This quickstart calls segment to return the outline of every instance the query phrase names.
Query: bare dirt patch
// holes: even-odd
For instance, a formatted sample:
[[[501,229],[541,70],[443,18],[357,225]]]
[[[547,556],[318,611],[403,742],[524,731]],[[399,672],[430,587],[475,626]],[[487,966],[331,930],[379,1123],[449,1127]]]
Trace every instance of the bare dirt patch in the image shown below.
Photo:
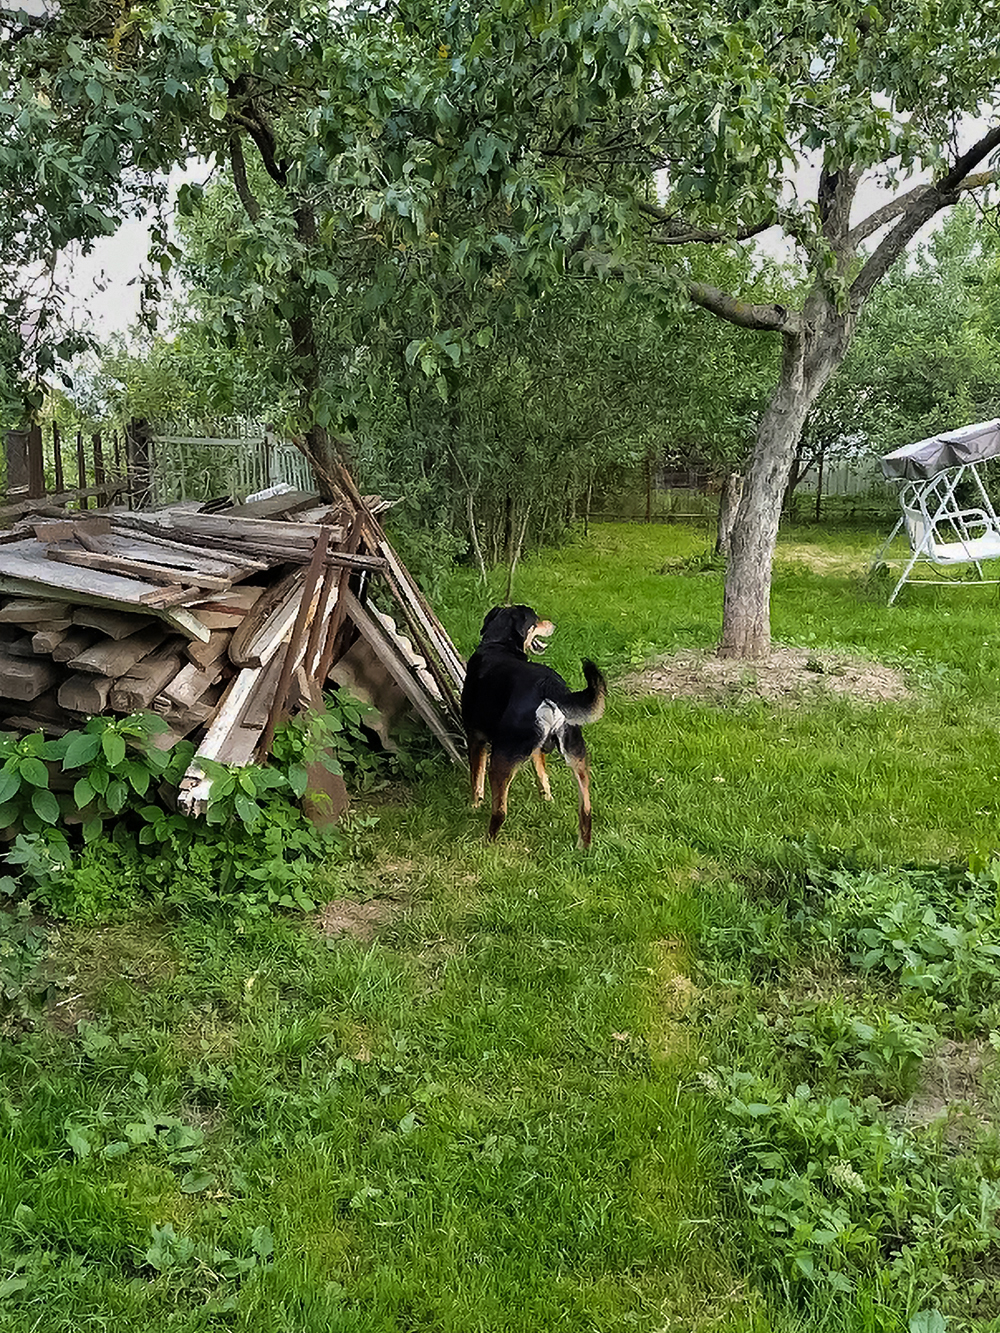
[[[316,914],[315,923],[321,934],[327,938],[350,937],[362,942],[371,942],[383,928],[392,923],[403,912],[404,904],[400,899],[381,897],[362,902],[350,899],[336,899],[322,906]]]
[[[900,669],[845,654],[776,645],[768,657],[754,662],[719,658],[709,652],[688,651],[656,659],[639,671],[620,679],[617,687],[630,696],[661,695],[674,699],[687,698],[730,703],[756,698],[785,703],[803,702],[829,695],[849,698],[857,702],[874,704],[890,701],[904,701],[914,696]]]
[[[862,571],[865,567],[866,558],[857,554],[829,550],[804,544],[790,544],[783,544],[776,553],[775,564],[801,565],[816,573],[823,574],[848,574]]]
[[[985,1042],[973,1039],[965,1042],[946,1040],[923,1064],[920,1087],[911,1099],[899,1108],[898,1116],[904,1123],[924,1127],[946,1119],[945,1137],[948,1142],[959,1142],[979,1128],[991,1126],[995,1111],[994,1099],[990,1094],[988,1073],[996,1058],[992,1049]]]

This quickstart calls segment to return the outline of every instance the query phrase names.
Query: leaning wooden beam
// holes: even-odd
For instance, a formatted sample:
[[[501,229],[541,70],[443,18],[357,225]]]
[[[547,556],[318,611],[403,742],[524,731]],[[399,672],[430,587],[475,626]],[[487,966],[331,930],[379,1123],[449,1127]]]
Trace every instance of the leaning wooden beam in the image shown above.
[[[314,553],[305,574],[298,615],[295,620],[261,742],[261,749],[264,754],[268,753],[278,724],[284,716],[285,703],[293,671],[296,666],[308,622],[315,610],[314,599],[333,529],[321,527],[317,539]]]
[[[431,729],[454,762],[463,763],[462,756],[458,749],[454,738],[447,730],[437,710],[430,701],[419,683],[403,665],[390,647],[381,628],[349,590],[345,590],[342,595],[345,611],[385,668],[409,699],[418,713]]]
[[[203,811],[210,791],[211,781],[205,777],[198,759],[217,759],[232,729],[238,726],[244,708],[249,700],[258,679],[279,649],[284,638],[291,630],[298,613],[298,598],[290,603],[282,606],[275,616],[278,623],[267,647],[261,651],[261,666],[244,667],[231,682],[199,747],[181,782],[178,804],[184,812],[194,814]]]

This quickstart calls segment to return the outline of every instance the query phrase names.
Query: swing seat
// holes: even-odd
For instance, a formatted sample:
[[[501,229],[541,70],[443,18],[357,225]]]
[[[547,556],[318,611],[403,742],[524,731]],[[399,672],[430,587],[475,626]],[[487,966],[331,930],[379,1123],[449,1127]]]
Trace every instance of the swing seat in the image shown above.
[[[903,505],[903,515],[907,534],[912,551],[936,565],[949,566],[1000,558],[1000,530],[983,509],[952,511],[948,514],[948,524],[953,533],[961,530],[954,521],[959,521],[970,535],[965,540],[945,541],[940,540],[939,526],[926,512]],[[971,535],[971,530],[982,528],[978,536]]]

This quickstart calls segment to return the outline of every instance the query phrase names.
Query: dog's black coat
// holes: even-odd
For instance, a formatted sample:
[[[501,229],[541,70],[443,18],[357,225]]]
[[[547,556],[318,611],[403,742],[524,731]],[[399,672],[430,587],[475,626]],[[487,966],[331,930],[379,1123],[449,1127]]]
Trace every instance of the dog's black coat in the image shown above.
[[[490,777],[494,807],[489,836],[494,838],[506,814],[506,792],[517,766],[533,757],[544,795],[549,796],[543,756],[557,746],[577,777],[581,795],[581,843],[590,844],[589,771],[581,724],[598,719],[603,711],[606,683],[600,670],[588,659],[582,664],[588,688],[574,693],[558,673],[542,664],[529,661],[525,646],[535,626],[547,627],[530,607],[520,606],[492,608],[483,622],[481,642],[468,664],[462,696],[463,719],[469,743],[474,801],[481,799],[486,746],[491,750]]]

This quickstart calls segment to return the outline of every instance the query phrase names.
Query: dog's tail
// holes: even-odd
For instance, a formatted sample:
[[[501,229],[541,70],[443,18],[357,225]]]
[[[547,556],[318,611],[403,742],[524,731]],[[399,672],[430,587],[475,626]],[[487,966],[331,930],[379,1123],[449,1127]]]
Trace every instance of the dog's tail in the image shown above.
[[[590,660],[584,659],[582,664],[587,686],[585,690],[569,694],[564,701],[560,701],[558,705],[568,723],[575,725],[580,725],[594,722],[600,719],[604,713],[607,690],[606,680],[599,668]]]

